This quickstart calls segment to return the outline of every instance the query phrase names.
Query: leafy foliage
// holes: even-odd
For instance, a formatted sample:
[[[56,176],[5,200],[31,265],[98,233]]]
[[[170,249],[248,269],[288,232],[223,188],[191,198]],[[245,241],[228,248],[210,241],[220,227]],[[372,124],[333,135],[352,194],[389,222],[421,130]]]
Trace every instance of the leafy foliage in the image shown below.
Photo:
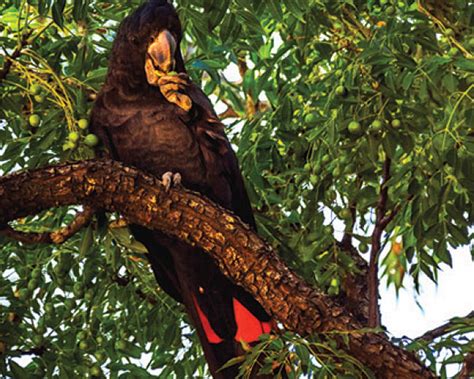
[[[339,294],[341,279],[355,270],[352,258],[334,242],[346,233],[363,254],[369,250],[384,173],[384,162],[391,161],[386,208],[395,215],[385,231],[381,244],[389,246],[380,264],[389,283],[400,289],[409,274],[417,284],[421,273],[436,281],[439,268],[444,264],[451,265],[451,248],[469,244],[472,238],[474,183],[474,113],[472,108],[474,39],[469,33],[473,10],[468,1],[415,1],[242,0],[180,0],[179,11],[188,37],[184,43],[190,75],[219,104],[228,106],[229,132],[233,135],[262,235],[277,245],[285,259],[309,280],[332,294]],[[97,222],[61,246],[27,246],[2,238],[0,297],[0,334],[1,370],[4,375],[18,377],[127,376],[148,377],[150,368],[158,377],[198,377],[206,374],[196,339],[178,305],[158,290],[147,268],[143,247],[130,239],[126,228],[104,228]],[[140,1],[38,0],[15,0],[1,4],[0,39],[7,53],[19,52],[2,84],[0,115],[0,169],[2,174],[70,159],[83,159],[93,156],[94,137],[88,136],[86,118],[106,73],[107,59],[117,25]],[[24,231],[52,230],[70,221],[78,208],[50,210],[41,215],[16,222],[15,227]],[[305,366],[311,367],[305,340],[285,340]],[[313,371],[324,376],[336,365],[317,360]],[[449,338],[427,350],[432,354],[451,343]],[[3,55],[0,62],[4,67],[10,59]],[[11,359],[22,356],[32,357],[26,360]]]

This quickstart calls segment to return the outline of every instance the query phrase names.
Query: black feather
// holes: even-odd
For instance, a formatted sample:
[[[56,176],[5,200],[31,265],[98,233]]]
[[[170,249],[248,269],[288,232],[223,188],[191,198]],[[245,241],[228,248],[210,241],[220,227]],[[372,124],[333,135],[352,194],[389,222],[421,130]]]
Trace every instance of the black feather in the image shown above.
[[[168,171],[180,173],[185,187],[198,191],[223,206],[233,211],[255,229],[255,221],[235,155],[220,123],[207,97],[197,86],[191,84],[186,94],[193,100],[192,112],[186,112],[177,106],[168,102],[157,88],[148,84],[144,70],[146,51],[150,40],[165,28],[172,33],[178,44],[175,58],[178,72],[186,72],[179,47],[182,35],[180,22],[173,7],[165,1],[151,0],[140,7],[122,22],[114,43],[107,78],[94,106],[91,118],[91,128],[102,140],[105,148],[113,158],[137,167],[158,177]],[[240,344],[234,340],[237,328],[232,303],[234,297],[260,320],[266,323],[271,318],[246,291],[232,283],[222,274],[213,260],[203,252],[158,232],[132,225],[131,229],[135,237],[145,245],[149,252],[149,259],[158,282],[165,291],[178,301],[183,302],[197,328],[211,371],[216,378],[233,378],[237,373],[235,368],[216,372],[226,361],[241,353]],[[207,341],[194,302],[195,298],[213,328],[223,342],[219,344],[212,344]]]

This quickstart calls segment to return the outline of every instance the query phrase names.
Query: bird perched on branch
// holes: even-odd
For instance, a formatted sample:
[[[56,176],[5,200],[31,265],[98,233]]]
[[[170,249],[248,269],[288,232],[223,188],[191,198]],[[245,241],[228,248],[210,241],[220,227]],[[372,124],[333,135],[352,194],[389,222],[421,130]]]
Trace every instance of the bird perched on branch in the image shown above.
[[[180,50],[182,31],[175,9],[164,0],[149,0],[123,21],[119,28],[113,47],[106,81],[97,98],[91,117],[91,130],[102,139],[108,153],[115,159],[137,167],[156,176],[162,176],[167,187],[179,180],[187,188],[197,191],[238,215],[244,221],[255,229],[255,222],[236,157],[208,98],[188,77]],[[183,304],[197,330],[212,375],[216,378],[234,378],[239,370],[233,367],[218,371],[229,360],[243,353],[241,341],[250,344],[258,340],[260,334],[270,332],[273,324],[270,317],[253,297],[242,288],[234,284],[220,272],[215,262],[204,252],[158,232],[131,225],[133,235],[147,247],[150,263],[159,284],[172,297]]]

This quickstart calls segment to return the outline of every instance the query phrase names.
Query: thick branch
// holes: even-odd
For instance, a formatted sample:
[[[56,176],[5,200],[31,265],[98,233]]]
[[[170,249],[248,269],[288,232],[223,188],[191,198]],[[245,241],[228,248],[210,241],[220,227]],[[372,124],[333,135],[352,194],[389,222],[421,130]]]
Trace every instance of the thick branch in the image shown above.
[[[121,214],[130,222],[161,231],[205,250],[215,259],[223,273],[236,283],[247,289],[262,305],[267,311],[288,329],[304,335],[327,332],[341,332],[349,336],[349,344],[340,346],[374,371],[375,375],[382,378],[429,378],[434,376],[412,354],[392,345],[383,335],[357,331],[364,326],[354,320],[349,312],[323,293],[311,287],[289,269],[277,255],[274,250],[233,215],[195,193],[181,189],[164,190],[159,180],[113,161],[101,160],[70,164],[11,175],[0,179],[0,224],[52,207],[75,204],[83,204]]]
[[[339,302],[343,304],[362,325],[367,325],[368,321],[369,300],[367,282],[368,264],[360,255],[356,248],[350,244],[344,244],[344,240],[337,244],[339,248],[351,256],[354,262],[356,267],[354,271],[344,277],[342,283],[343,293],[337,297]]]
[[[474,371],[474,352],[469,352],[471,353],[468,353],[464,360],[463,366],[458,376],[458,379],[468,379],[473,377]]]

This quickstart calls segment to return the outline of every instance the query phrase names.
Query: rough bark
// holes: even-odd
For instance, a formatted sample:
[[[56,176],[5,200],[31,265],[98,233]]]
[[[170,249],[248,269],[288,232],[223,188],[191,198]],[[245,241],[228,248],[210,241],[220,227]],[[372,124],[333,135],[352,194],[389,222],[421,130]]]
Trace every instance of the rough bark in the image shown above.
[[[162,231],[189,243],[200,247],[213,256],[223,273],[254,295],[264,308],[288,329],[303,335],[328,332],[341,332],[349,336],[349,343],[340,346],[368,367],[380,378],[430,378],[434,375],[417,360],[415,356],[393,345],[381,334],[361,332],[362,325],[347,310],[325,294],[307,284],[287,267],[274,250],[237,218],[198,194],[182,189],[173,188],[167,193],[158,179],[144,174],[139,171],[109,160],[100,160],[69,164],[11,175],[0,179],[0,224],[53,207],[75,204],[82,204],[96,208],[102,208],[122,214],[128,221]]]
[[[337,300],[347,308],[361,325],[368,325],[369,303],[369,297],[367,275],[369,270],[367,262],[363,259],[355,247],[350,244],[346,244],[342,242],[337,244],[341,250],[345,251],[353,259],[356,269],[345,277],[342,282],[342,290],[341,294],[337,296]]]
[[[468,379],[473,377],[474,371],[474,352],[470,352],[465,358],[464,363],[461,371],[458,376],[458,379]]]

